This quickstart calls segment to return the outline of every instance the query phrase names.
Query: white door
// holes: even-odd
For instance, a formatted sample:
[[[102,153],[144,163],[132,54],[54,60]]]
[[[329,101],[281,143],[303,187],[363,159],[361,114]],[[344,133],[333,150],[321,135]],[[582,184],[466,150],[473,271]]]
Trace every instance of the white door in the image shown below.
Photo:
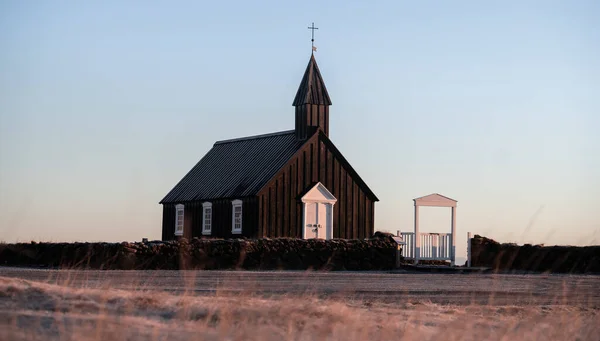
[[[319,203],[318,206],[317,220],[318,222],[318,233],[317,238],[323,239],[327,239],[327,215],[326,204],[322,203]]]
[[[306,239],[317,238],[318,234],[318,225],[317,221],[318,217],[318,209],[317,211],[318,203],[306,203],[305,206],[306,211],[305,216],[305,235]]]
[[[305,237],[308,239],[313,238],[326,239],[328,227],[327,226],[327,216],[331,214],[327,208],[327,206],[331,206],[323,203],[306,203],[305,233]]]

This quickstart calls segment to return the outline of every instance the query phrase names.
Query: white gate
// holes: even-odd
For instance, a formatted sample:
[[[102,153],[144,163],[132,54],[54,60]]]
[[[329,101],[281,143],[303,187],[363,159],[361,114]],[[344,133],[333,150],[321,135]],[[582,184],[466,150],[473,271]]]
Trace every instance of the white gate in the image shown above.
[[[414,213],[414,232],[412,238],[414,242],[414,246],[412,247],[414,263],[418,264],[419,260],[449,260],[453,267],[455,263],[456,211],[457,201],[435,193],[422,197],[413,199],[415,208]],[[419,206],[444,207],[449,207],[451,210],[451,233],[420,233],[419,226]]]
[[[452,233],[419,233],[420,242],[420,246],[417,250],[415,239],[415,232],[401,232],[400,234],[406,244],[402,251],[403,258],[416,260],[417,251],[419,251],[418,255],[418,260],[447,260],[452,261]]]

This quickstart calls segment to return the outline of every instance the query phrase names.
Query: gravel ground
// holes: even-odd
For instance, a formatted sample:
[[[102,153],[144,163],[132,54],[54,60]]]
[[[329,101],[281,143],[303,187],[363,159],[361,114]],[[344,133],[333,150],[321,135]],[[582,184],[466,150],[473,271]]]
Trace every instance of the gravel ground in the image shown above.
[[[186,292],[200,295],[245,294],[269,296],[278,295],[311,295],[319,297],[381,301],[427,301],[438,304],[467,305],[564,305],[600,308],[600,276],[584,275],[518,275],[444,274],[364,272],[319,272],[273,271],[264,272],[248,271],[107,271],[85,270],[55,270],[0,267],[0,276],[76,287],[150,291]]]

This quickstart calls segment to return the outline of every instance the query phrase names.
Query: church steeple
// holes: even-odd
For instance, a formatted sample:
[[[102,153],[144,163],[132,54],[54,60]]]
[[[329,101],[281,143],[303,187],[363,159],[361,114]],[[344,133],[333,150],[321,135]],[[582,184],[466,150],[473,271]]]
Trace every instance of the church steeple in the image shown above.
[[[329,106],[332,104],[330,99],[322,77],[313,54],[312,53],[309,62],[299,87],[293,103],[295,107],[295,128],[297,139],[305,139],[310,136],[317,129],[321,129],[327,136],[329,131]]]

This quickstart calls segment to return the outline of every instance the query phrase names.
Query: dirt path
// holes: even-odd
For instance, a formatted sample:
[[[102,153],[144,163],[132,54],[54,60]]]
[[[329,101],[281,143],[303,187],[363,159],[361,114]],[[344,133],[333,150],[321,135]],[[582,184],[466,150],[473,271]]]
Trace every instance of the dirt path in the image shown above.
[[[566,305],[600,308],[600,277],[580,275],[499,275],[465,274],[379,273],[369,272],[289,272],[215,271],[97,271],[47,270],[0,267],[0,276],[18,278],[47,283],[89,288],[102,288],[196,293],[200,295],[217,293],[225,294],[296,295],[310,295],[335,298],[392,301],[429,301],[440,304],[467,305],[471,304],[500,305]]]

